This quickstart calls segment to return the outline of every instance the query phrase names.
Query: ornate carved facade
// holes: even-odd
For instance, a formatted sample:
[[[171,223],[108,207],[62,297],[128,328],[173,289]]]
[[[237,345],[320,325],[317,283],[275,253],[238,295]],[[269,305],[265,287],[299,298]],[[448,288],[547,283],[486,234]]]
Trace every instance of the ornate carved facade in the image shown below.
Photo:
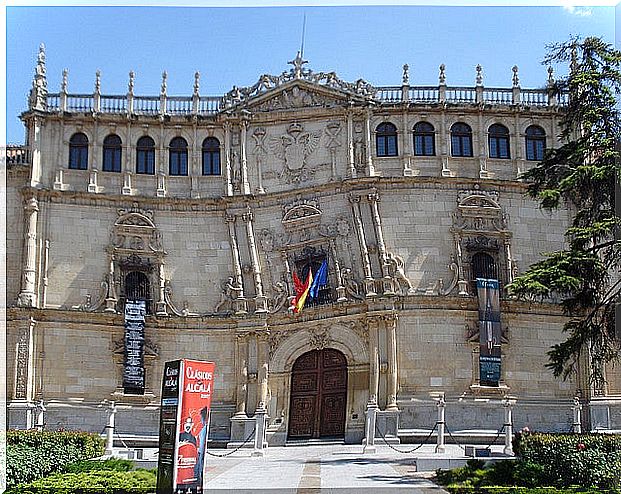
[[[126,96],[105,96],[98,76],[92,97],[67,94],[66,75],[59,94],[48,93],[44,51],[40,52],[28,109],[22,115],[29,139],[17,160],[10,160],[8,178],[8,262],[9,426],[32,426],[31,408],[36,399],[47,403],[47,425],[101,430],[102,425],[89,408],[110,398],[132,408],[120,422],[121,433],[156,435],[161,375],[164,361],[185,357],[217,362],[211,437],[241,441],[256,409],[266,408],[269,416],[268,442],[280,445],[290,437],[336,435],[354,443],[363,439],[367,406],[378,406],[392,432],[433,427],[435,406],[431,397],[442,391],[453,410],[451,429],[488,429],[503,425],[500,397],[516,397],[515,425],[554,430],[569,429],[571,405],[576,394],[592,410],[590,427],[620,428],[621,379],[617,370],[609,369],[607,390],[591,390],[583,368],[568,382],[556,382],[544,367],[548,347],[562,338],[562,312],[552,303],[521,303],[502,293],[502,372],[499,387],[480,386],[477,359],[478,309],[473,280],[484,275],[499,279],[503,290],[517,273],[562,243],[567,214],[545,215],[525,194],[525,184],[517,177],[538,159],[528,153],[526,129],[537,125],[550,148],[556,145],[557,121],[564,104],[544,91],[522,90],[516,77],[511,88],[486,90],[479,70],[474,88],[448,87],[442,65],[437,87],[411,87],[406,69],[401,87],[377,87],[361,80],[349,84],[332,72],[312,72],[298,55],[291,63],[294,67],[278,76],[262,75],[256,84],[216,97],[200,96],[197,73],[192,97],[169,97],[164,74],[160,96],[136,96],[132,72]],[[124,301],[136,297],[147,300],[145,359],[146,387],[144,395],[124,395],[121,379]],[[326,261],[328,281],[298,315],[291,308],[294,272],[300,278]],[[488,128],[496,123],[506,129],[506,155],[498,156],[489,146]],[[497,412],[498,424],[487,423]]]

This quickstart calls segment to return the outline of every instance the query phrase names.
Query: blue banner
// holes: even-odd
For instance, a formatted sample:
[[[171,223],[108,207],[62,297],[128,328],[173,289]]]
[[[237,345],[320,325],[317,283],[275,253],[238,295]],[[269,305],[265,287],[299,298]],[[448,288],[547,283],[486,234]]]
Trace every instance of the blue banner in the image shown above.
[[[480,351],[479,361],[480,379],[480,385],[498,387],[501,377],[501,334],[500,311],[500,288],[499,281],[494,279],[490,279],[476,278],[479,307]]]

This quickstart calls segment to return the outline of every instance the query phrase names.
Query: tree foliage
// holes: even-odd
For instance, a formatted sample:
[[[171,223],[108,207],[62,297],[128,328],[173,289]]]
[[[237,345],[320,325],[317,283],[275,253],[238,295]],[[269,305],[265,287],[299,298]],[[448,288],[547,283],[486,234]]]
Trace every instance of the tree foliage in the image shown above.
[[[550,348],[548,366],[556,377],[566,378],[573,372],[579,357],[587,351],[590,359],[591,380],[599,388],[604,382],[603,365],[619,359],[619,339],[615,334],[615,308],[621,301],[620,259],[621,255],[620,217],[615,208],[615,192],[620,174],[620,114],[616,98],[621,91],[621,53],[599,38],[588,37],[550,46],[544,64],[569,64],[569,74],[553,83],[550,89],[559,97],[569,97],[560,122],[560,147],[547,150],[542,161],[521,176],[529,183],[528,194],[539,201],[542,208],[550,211],[566,206],[571,216],[570,225],[566,232],[566,247],[562,250],[547,254],[545,259],[534,264],[510,286],[511,292],[521,298],[541,299],[560,298],[564,312],[569,318],[564,327],[566,340]]]

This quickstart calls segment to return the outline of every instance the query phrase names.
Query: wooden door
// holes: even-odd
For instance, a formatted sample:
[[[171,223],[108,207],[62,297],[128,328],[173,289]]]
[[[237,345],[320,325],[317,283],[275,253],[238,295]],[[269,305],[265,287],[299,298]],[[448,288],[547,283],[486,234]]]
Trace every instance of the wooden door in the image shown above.
[[[345,428],[345,418],[347,391],[347,365],[345,357],[340,351],[333,349],[325,349],[308,352],[299,357],[294,364],[292,374],[290,415],[289,426],[289,438],[297,438],[344,437]]]

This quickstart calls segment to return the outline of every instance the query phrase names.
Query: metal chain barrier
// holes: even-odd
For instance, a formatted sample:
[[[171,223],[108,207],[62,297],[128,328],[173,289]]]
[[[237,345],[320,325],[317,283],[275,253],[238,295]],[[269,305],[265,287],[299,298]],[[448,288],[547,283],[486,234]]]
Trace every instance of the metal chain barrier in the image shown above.
[[[485,447],[486,449],[491,447],[498,439],[502,433],[505,429],[508,424],[503,424],[503,425],[500,430],[498,430],[496,437],[492,440],[493,441],[486,446]]]
[[[254,435],[256,430],[256,425],[253,430],[248,436],[240,445],[233,449],[229,452],[222,454],[218,454],[212,453],[205,449],[205,451],[208,455],[223,458],[221,457],[226,457],[238,451],[247,444]]]
[[[445,429],[455,444],[465,452],[465,447],[459,443],[456,439],[452,434],[445,422]]]
[[[437,421],[434,426],[428,435],[421,444],[409,450],[405,451],[395,448],[394,446],[387,442],[385,437],[379,429],[376,423],[376,432],[378,432],[381,438],[384,442],[389,447],[397,452],[405,454],[409,454],[423,447],[436,429],[437,429],[438,423]]]

